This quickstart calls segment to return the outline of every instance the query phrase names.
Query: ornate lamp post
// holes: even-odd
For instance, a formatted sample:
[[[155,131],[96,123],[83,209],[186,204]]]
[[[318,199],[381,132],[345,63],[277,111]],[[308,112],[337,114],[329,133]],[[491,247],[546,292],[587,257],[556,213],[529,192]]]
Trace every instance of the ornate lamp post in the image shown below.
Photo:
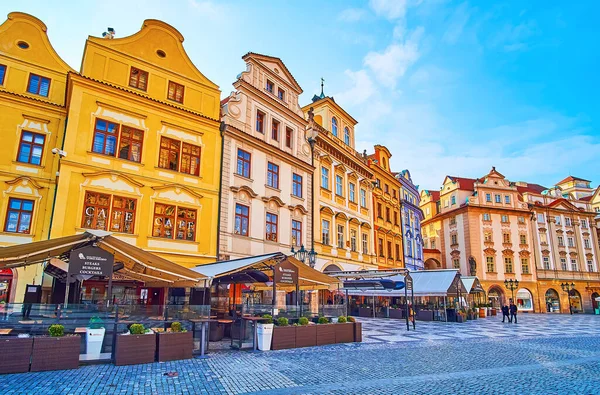
[[[504,284],[506,289],[510,290],[511,292],[511,298],[513,301],[514,304],[514,290],[518,289],[519,285],[519,281],[517,280],[509,279],[511,280],[505,280]]]
[[[567,293],[567,300],[569,307],[569,311],[572,316],[573,313],[571,303],[570,301],[571,291],[575,289],[575,285],[573,282],[570,284],[567,282],[563,283],[560,284],[560,285],[563,291]]]

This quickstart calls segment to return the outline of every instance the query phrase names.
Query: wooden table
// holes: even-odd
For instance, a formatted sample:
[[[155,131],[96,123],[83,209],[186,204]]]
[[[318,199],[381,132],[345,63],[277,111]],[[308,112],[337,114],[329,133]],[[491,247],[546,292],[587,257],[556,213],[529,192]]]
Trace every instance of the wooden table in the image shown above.
[[[244,315],[243,320],[251,321],[254,328],[253,329],[253,352],[257,352],[257,325],[259,321],[269,320],[267,319],[269,318],[257,317],[249,317],[245,316]]]
[[[7,329],[0,329],[0,335],[9,335],[12,331],[12,329],[5,328]]]
[[[88,328],[84,327],[76,327],[74,333],[77,334],[84,334],[86,333],[86,329]]]

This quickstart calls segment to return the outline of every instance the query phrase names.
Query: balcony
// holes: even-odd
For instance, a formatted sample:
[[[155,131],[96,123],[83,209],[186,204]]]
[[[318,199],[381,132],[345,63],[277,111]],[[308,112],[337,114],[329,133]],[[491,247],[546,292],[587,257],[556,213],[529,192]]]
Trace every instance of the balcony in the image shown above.
[[[600,281],[600,272],[571,271],[553,270],[548,270],[537,268],[537,279],[548,279],[571,280],[596,281]]]

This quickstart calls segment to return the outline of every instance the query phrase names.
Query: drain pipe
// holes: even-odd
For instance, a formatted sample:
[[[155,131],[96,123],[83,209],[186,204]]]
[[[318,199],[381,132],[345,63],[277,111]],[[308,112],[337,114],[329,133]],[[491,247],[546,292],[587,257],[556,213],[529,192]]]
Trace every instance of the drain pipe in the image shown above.
[[[217,261],[219,260],[220,250],[220,234],[221,212],[222,191],[223,177],[223,161],[224,139],[224,134],[226,127],[225,121],[221,121],[219,128],[220,133],[221,137],[221,146],[220,165],[219,182],[218,205],[217,229],[216,246],[216,255]]]

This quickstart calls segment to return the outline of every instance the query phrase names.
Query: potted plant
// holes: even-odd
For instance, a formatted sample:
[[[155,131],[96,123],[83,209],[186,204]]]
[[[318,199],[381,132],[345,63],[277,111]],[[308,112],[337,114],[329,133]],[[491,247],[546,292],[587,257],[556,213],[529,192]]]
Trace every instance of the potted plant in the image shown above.
[[[272,347],[273,350],[278,350],[282,349],[295,348],[296,328],[295,326],[290,326],[288,319],[284,317],[280,317],[277,321],[277,326],[273,328]]]
[[[192,359],[193,343],[193,333],[183,328],[181,322],[172,322],[168,331],[157,333],[157,358],[159,362],[187,359]]]
[[[307,317],[300,317],[298,321],[299,325],[295,328],[296,330],[296,340],[295,338],[296,347],[309,347],[318,345],[316,340],[317,334],[317,325],[310,324],[310,323]]]
[[[28,335],[20,335],[17,337],[4,337],[0,338],[0,354],[3,358],[0,358],[0,374],[29,372],[29,367],[33,344],[33,338]]]
[[[115,365],[120,366],[125,365],[149,363],[154,362],[156,349],[156,336],[151,330],[147,329],[141,324],[131,324],[127,333],[117,335],[116,340],[115,361]]]
[[[274,325],[272,316],[268,314],[263,315],[264,321],[257,324],[257,335],[258,349],[262,351],[267,351],[271,349],[271,345],[273,334],[273,329]]]
[[[86,327],[86,352],[89,359],[99,359],[101,353],[103,342],[105,335],[105,329],[102,321],[99,317],[95,316],[90,319],[88,327]]]
[[[352,323],[348,323],[346,316],[341,316],[337,318],[337,323],[335,326],[335,343],[349,343],[354,341],[354,326]]]
[[[65,335],[64,330],[64,326],[59,324],[54,324],[49,326],[48,331],[48,336],[37,336],[33,338],[33,345],[31,357],[31,371],[63,370],[64,369],[76,369],[79,364],[79,358],[81,338],[77,335]]]
[[[318,321],[317,330],[317,345],[335,344],[335,324],[329,324],[329,320],[325,317],[320,317]]]

